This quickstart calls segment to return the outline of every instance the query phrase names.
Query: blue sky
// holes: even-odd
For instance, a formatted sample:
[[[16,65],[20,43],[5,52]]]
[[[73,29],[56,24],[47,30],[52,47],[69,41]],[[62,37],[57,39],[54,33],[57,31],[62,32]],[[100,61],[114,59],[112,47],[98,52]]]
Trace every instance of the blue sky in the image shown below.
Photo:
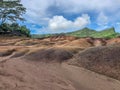
[[[27,21],[23,24],[26,24],[29,29],[30,27],[31,33],[36,34],[54,33],[69,32],[81,29],[85,27],[90,27],[88,28],[94,29],[99,31],[104,29],[106,28],[115,27],[116,32],[120,32],[120,0],[22,0],[22,4],[27,8],[27,12],[24,16],[26,19]]]

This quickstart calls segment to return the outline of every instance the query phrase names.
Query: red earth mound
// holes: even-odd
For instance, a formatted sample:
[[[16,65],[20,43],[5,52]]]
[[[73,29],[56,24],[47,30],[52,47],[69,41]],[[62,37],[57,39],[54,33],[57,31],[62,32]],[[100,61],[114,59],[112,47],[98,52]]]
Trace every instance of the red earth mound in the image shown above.
[[[120,43],[120,38],[119,37],[117,38],[110,39],[107,41],[107,45]]]

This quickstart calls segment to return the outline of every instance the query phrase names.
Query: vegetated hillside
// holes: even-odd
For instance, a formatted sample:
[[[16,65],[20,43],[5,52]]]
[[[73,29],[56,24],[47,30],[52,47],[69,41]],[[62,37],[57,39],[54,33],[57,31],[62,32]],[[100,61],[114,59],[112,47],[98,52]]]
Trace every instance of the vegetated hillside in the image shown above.
[[[78,30],[73,32],[63,33],[62,34],[63,34],[67,36],[71,36],[80,37],[87,37],[100,38],[114,38],[120,36],[120,34],[116,32],[115,31],[114,27],[112,27],[107,29],[99,31],[97,31],[92,29],[86,28],[82,28],[84,29]],[[33,33],[32,38],[40,38],[52,36],[57,35],[61,35],[61,34],[60,32],[60,34],[34,34]]]
[[[79,37],[88,37],[92,35],[92,34],[96,34],[97,32],[97,31],[87,28],[83,28],[83,29],[76,31],[68,33],[66,34],[69,35]]]
[[[103,37],[107,37],[111,38],[109,37],[116,34],[116,33],[114,28],[112,27],[113,28],[106,29],[102,31],[96,32],[96,33],[91,35],[91,36],[96,37],[102,38]]]
[[[73,32],[67,33],[67,35],[70,35],[78,37],[87,37],[100,38],[113,38],[118,36],[119,34],[114,31],[116,30],[112,27],[113,28],[110,28],[100,31],[93,30],[88,28],[84,28],[84,29]]]

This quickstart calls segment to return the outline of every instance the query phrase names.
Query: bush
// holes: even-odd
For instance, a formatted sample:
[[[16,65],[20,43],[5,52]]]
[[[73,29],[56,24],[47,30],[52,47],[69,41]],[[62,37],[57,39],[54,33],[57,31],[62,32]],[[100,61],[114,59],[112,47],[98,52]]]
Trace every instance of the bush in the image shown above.
[[[27,36],[28,37],[30,37],[30,30],[25,27],[27,26],[21,26],[20,29],[21,33]]]
[[[10,24],[5,23],[1,25],[0,26],[0,34],[11,34],[21,36],[25,35],[24,36],[30,37],[30,30],[25,26],[21,26],[16,23]]]

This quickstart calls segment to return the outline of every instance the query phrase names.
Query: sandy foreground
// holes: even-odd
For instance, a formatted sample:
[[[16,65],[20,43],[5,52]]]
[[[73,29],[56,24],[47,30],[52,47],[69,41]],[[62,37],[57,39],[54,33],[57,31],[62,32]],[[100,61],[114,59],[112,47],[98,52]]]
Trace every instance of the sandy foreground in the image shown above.
[[[65,62],[61,64],[59,63],[54,62],[48,63],[32,61],[29,61],[22,58],[17,58],[15,59],[8,59],[4,61],[0,62],[0,90],[120,90],[120,82],[116,80],[96,73],[85,69],[80,67],[69,65],[66,63]]]
[[[71,65],[67,62],[73,57],[73,59],[75,55],[83,50],[83,49],[91,47],[92,44],[84,39],[77,40],[73,41],[68,41],[64,40],[60,41],[54,41],[52,42],[48,40],[40,40],[34,39],[36,40],[26,39],[25,40],[19,39],[7,39],[5,40],[1,39],[0,46],[0,90],[120,90],[120,81],[91,71],[86,69],[82,67],[78,67],[77,65]],[[97,44],[101,45],[102,44],[98,43]],[[80,55],[78,54],[77,58]],[[52,46],[52,49],[48,49],[51,48]]]

